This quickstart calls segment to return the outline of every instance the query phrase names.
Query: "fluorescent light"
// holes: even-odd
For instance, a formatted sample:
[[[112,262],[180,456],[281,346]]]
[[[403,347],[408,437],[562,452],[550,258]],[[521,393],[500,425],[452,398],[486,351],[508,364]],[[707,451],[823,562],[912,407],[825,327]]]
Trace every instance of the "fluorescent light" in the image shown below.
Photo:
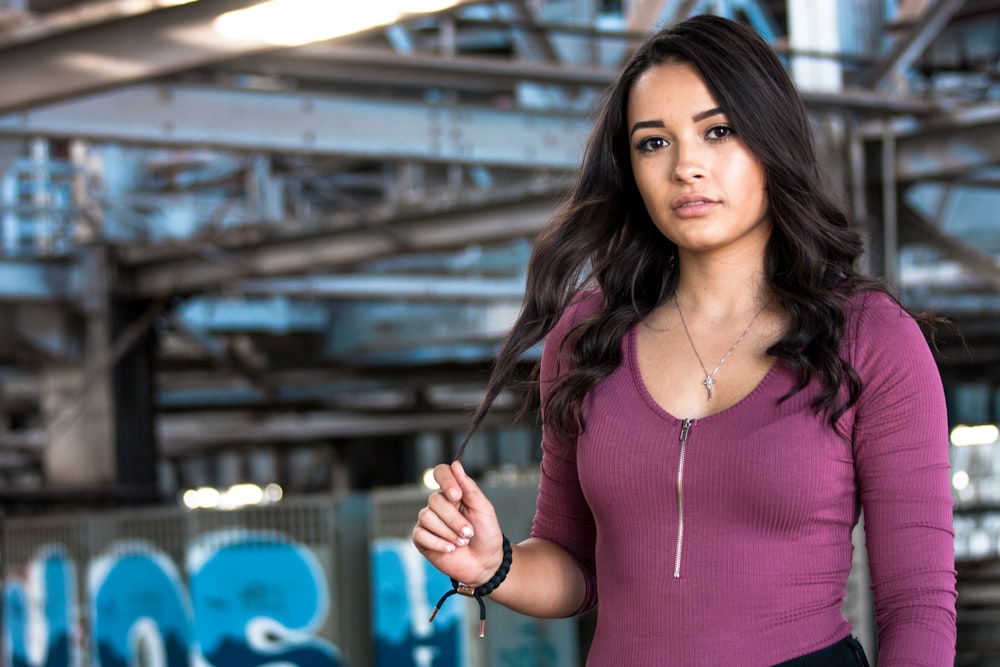
[[[221,34],[232,39],[260,42],[281,46],[295,46],[329,39],[395,23],[408,16],[441,11],[459,4],[462,0],[360,0],[353,2],[342,0],[268,0],[254,6],[225,13],[215,19],[213,28]]]
[[[232,485],[225,494],[226,504],[235,507],[240,507],[250,505],[260,505],[264,498],[263,489],[255,484],[244,483]]]
[[[197,489],[188,489],[183,495],[183,501],[186,506],[191,509],[208,508],[213,508],[219,505],[221,498],[221,494],[217,489],[210,487],[202,487]]]
[[[282,489],[278,484],[272,483],[263,488],[258,485],[249,483],[233,484],[229,489],[222,491],[212,487],[203,487],[196,489],[187,489],[182,496],[182,503],[190,509],[216,509],[231,510],[249,506],[273,503],[280,501],[283,495]]]
[[[983,445],[988,445],[996,443],[1000,438],[1000,428],[993,424],[986,424],[973,426],[961,425],[956,426],[951,432],[950,437],[951,444],[957,447]]]

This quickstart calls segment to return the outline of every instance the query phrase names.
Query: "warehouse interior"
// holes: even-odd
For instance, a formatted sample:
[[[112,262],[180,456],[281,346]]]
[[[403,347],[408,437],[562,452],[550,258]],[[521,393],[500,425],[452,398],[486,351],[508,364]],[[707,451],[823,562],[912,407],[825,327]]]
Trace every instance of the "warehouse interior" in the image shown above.
[[[275,504],[318,497],[334,501],[370,491],[420,486],[426,469],[451,456],[483,391],[496,347],[519,311],[531,242],[572,184],[599,97],[632,47],[657,27],[705,11],[750,23],[781,53],[807,104],[821,153],[867,241],[866,269],[884,277],[910,309],[941,315],[933,346],[949,401],[959,596],[958,665],[1000,665],[1000,223],[1000,0],[534,0],[378,2],[352,16],[340,2],[313,0],[0,0],[0,508],[11,522],[147,508],[219,508],[221,503]],[[538,425],[531,415],[516,418],[521,396],[503,394],[464,459],[472,472],[493,480],[530,479],[538,460]]]

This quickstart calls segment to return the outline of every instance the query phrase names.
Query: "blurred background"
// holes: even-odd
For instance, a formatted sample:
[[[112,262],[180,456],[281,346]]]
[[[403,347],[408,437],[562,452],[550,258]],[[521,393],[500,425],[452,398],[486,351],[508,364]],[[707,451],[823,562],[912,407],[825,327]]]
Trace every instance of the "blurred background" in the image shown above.
[[[409,544],[409,531],[429,491],[424,473],[451,455],[481,394],[498,342],[519,311],[531,241],[572,183],[599,96],[636,43],[663,24],[706,11],[748,22],[779,51],[804,95],[823,159],[867,240],[866,268],[888,279],[911,310],[931,309],[952,322],[937,330],[935,351],[949,400],[959,599],[958,665],[1000,665],[1000,17],[998,0],[366,0],[0,0],[0,478],[3,665],[12,667],[281,665],[567,667],[583,664],[593,618],[540,623],[491,606],[486,639],[477,638],[478,608],[452,598],[432,626],[426,616],[449,582],[423,563]],[[534,415],[514,420],[521,396],[505,393],[465,455],[465,464],[489,489],[512,539],[529,531],[540,452]],[[844,610],[872,655],[877,654],[861,532]]]

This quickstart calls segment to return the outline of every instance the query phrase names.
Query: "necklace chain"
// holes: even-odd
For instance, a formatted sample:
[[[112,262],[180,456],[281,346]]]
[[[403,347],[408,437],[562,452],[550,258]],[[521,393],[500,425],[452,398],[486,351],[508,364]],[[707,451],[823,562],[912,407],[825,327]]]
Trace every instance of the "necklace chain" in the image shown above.
[[[708,401],[713,401],[713,386],[719,382],[715,377],[721,367],[730,356],[739,344],[746,336],[756,321],[769,304],[770,299],[759,309],[743,332],[724,355],[711,373],[709,373],[699,354],[689,331],[676,294],[674,295],[674,302],[682,324],[683,329],[688,339],[694,353],[705,374],[705,379],[700,383],[706,386],[708,394]]]

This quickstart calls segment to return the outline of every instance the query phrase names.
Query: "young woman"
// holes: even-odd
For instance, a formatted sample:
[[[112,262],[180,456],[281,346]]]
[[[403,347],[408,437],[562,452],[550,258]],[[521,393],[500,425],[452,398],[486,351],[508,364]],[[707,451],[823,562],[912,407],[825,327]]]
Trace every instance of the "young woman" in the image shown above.
[[[752,30],[725,19],[703,15],[660,31],[636,52],[611,88],[589,143],[575,190],[534,246],[524,309],[501,350],[486,398],[472,424],[475,429],[499,391],[510,383],[518,357],[545,336],[539,380],[543,425],[542,477],[531,538],[509,548],[491,504],[457,461],[434,470],[441,490],[431,495],[412,534],[416,548],[466,594],[478,592],[523,614],[558,618],[600,607],[587,665],[866,665],[841,609],[852,560],[851,532],[863,509],[878,628],[880,666],[953,665],[955,641],[955,578],[946,414],[940,378],[926,342],[913,318],[875,281],[854,268],[863,246],[845,214],[824,190],[804,107],[777,56]]]

